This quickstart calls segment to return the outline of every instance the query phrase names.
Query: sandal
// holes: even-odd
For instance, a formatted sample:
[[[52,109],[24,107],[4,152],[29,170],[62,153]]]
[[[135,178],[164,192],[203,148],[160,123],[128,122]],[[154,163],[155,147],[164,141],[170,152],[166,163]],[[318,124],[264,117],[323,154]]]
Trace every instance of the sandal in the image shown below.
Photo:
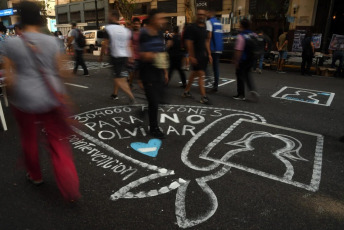
[[[44,181],[42,180],[33,180],[29,174],[28,172],[26,175],[27,180],[28,180],[35,185],[38,186],[44,183]]]

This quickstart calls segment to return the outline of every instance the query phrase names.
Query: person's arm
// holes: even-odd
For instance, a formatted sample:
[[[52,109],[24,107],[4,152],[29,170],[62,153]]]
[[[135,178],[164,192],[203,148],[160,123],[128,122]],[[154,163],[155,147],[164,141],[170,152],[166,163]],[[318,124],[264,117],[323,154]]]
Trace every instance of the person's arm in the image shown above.
[[[313,42],[311,40],[311,44],[313,55],[315,54],[315,47]]]
[[[106,53],[107,49],[108,51],[109,39],[104,39],[101,44],[101,51],[99,59],[99,62],[102,62],[103,61],[103,57]]]
[[[5,80],[6,88],[10,91],[13,85],[15,80],[14,72],[14,65],[12,61],[7,57],[3,57],[3,64]]]
[[[205,43],[208,55],[209,63],[212,63],[213,61],[211,54],[210,44],[211,38],[208,37],[206,41],[206,45]]]
[[[69,61],[69,57],[65,54],[60,52],[61,53],[56,54],[55,61],[58,74],[59,77],[64,78],[68,78],[73,76],[70,71],[65,68],[63,68],[63,63],[66,63],[66,61]]]
[[[194,65],[198,64],[197,63],[197,59],[195,58],[194,49],[193,41],[191,40],[187,40],[185,41],[187,50],[189,54],[189,58],[191,63]]]
[[[238,35],[235,47],[234,59],[234,63],[237,69],[238,67],[239,69],[239,64],[242,56],[245,45],[245,40],[243,36],[242,35]]]
[[[133,58],[134,53],[134,49],[132,44],[132,40],[130,39],[129,38],[128,45],[129,52],[131,52],[131,55],[128,59],[129,63],[133,63],[134,61],[134,56]]]
[[[276,42],[276,45],[277,51],[280,51],[279,44],[279,42]]]

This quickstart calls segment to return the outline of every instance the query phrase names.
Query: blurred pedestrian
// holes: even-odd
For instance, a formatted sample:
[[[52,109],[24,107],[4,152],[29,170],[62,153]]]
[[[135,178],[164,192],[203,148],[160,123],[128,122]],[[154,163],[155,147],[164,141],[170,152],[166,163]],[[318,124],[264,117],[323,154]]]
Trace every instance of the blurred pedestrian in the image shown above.
[[[141,88],[143,88],[142,83],[139,78],[139,65],[140,53],[139,55],[140,47],[140,32],[141,26],[140,19],[136,17],[134,19],[133,17],[132,28],[133,26],[131,39],[132,47],[132,54],[134,61],[132,64],[132,71],[130,75],[129,82],[130,87],[132,87],[133,81],[135,79],[137,80],[140,87]]]
[[[333,51],[332,58],[331,68],[335,68],[336,66],[336,62],[339,61],[339,64],[336,71],[335,76],[340,76],[341,74],[342,69],[344,60],[344,44],[341,44],[333,47],[336,47],[336,50]]]
[[[6,36],[7,28],[2,24],[4,23],[0,22],[0,72],[3,68],[3,52],[5,41],[6,40],[7,40],[9,36],[7,34]],[[2,90],[0,87],[0,96],[4,95],[2,94]]]
[[[250,29],[250,22],[247,18],[240,21],[240,33],[237,37],[235,47],[234,62],[236,67],[237,85],[237,95],[232,97],[237,100],[245,100],[245,85],[246,83],[253,99],[257,100],[259,96],[255,89],[253,81],[251,77],[251,69],[253,65],[254,61],[256,61],[256,57],[251,53],[253,49],[250,47],[252,43],[250,36],[256,36]]]
[[[185,35],[185,29],[186,29],[188,25],[186,22],[185,24],[182,31],[181,36],[181,41],[182,49],[184,53],[184,56],[182,62],[183,70],[188,71],[189,71],[190,67],[189,66],[189,55],[186,48]]]
[[[20,14],[23,31],[22,37],[16,37],[8,40],[5,45],[4,54],[5,72],[7,85],[9,89],[10,101],[16,119],[19,127],[27,174],[27,179],[35,185],[40,185],[43,181],[39,160],[39,154],[38,141],[40,136],[37,132],[37,123],[41,123],[44,128],[49,145],[49,149],[54,167],[55,178],[58,186],[64,198],[70,201],[80,198],[79,187],[79,181],[73,160],[71,148],[65,138],[70,134],[70,129],[63,115],[64,110],[61,103],[60,98],[64,96],[66,92],[63,84],[60,79],[60,76],[65,76],[61,69],[62,55],[59,51],[59,46],[55,38],[44,34],[40,33],[40,27],[42,23],[40,12],[41,8],[36,4],[30,1],[20,2],[18,13]]]
[[[16,23],[14,27],[15,35],[17,36],[21,36],[22,34],[22,27],[20,23]]]
[[[185,35],[186,45],[188,52],[190,56],[190,60],[192,67],[192,71],[189,77],[188,82],[182,97],[187,98],[191,98],[192,96],[190,90],[195,78],[198,78],[198,82],[201,95],[200,102],[204,104],[209,104],[210,102],[208,97],[207,97],[204,85],[205,72],[208,62],[212,63],[212,59],[210,50],[210,46],[208,34],[206,30],[206,10],[199,8],[197,11],[196,19],[196,23],[190,25],[186,28]]]
[[[184,54],[181,43],[182,42],[181,37],[179,33],[179,27],[175,27],[173,31],[173,36],[172,40],[169,41],[168,47],[168,51],[170,63],[169,72],[168,71],[169,80],[170,82],[174,70],[178,70],[182,84],[182,88],[186,88],[186,77],[184,72],[182,69],[182,59]]]
[[[73,45],[73,46],[75,54],[75,65],[73,70],[73,74],[77,74],[77,72],[79,65],[81,65],[83,69],[84,73],[83,76],[89,76],[89,73],[83,57],[84,51],[84,47],[81,47],[78,41],[78,39],[82,39],[82,32],[77,27],[76,23],[73,23],[71,24],[72,28],[68,41],[68,45],[69,47],[72,43]]]
[[[276,44],[277,49],[279,53],[279,57],[277,67],[277,72],[280,73],[286,73],[282,70],[284,69],[285,61],[287,59],[288,45],[288,33],[289,32],[285,31],[279,36],[278,41]]]
[[[120,89],[124,91],[129,97],[131,104],[135,103],[135,98],[130,89],[127,79],[129,77],[129,73],[127,68],[128,62],[133,63],[133,59],[131,56],[131,34],[130,30],[124,27],[119,24],[119,16],[120,18],[119,11],[115,10],[110,13],[110,24],[105,27],[105,37],[102,49],[104,51],[110,48],[111,63],[113,66],[114,88],[113,93],[110,97],[114,100],[118,100],[118,90]]]
[[[311,75],[310,70],[312,63],[315,51],[314,45],[312,41],[312,33],[309,31],[307,31],[305,36],[302,42],[302,54],[301,73],[303,75]]]
[[[264,58],[265,54],[265,52],[268,48],[268,41],[265,35],[262,30],[259,30],[258,34],[257,35],[257,40],[259,52],[260,53],[259,56],[258,60],[257,60],[254,62],[253,71],[259,73],[257,74],[262,74]],[[258,65],[258,70],[257,67],[257,63]]]
[[[160,129],[158,123],[158,107],[160,102],[163,101],[165,84],[168,82],[168,75],[167,71],[168,67],[168,58],[165,51],[163,32],[161,30],[166,23],[166,20],[163,14],[157,9],[152,9],[148,15],[148,23],[146,27],[141,30],[140,39],[140,77],[142,81],[148,103],[149,122],[150,132],[151,135],[157,138],[164,138],[165,136]]]
[[[207,22],[207,29],[210,42],[210,47],[212,59],[213,60],[212,64],[214,76],[213,92],[217,92],[218,90],[219,76],[219,65],[220,57],[222,53],[223,49],[223,34],[222,25],[220,21],[216,18],[215,11],[214,9],[210,9],[208,12],[209,19]]]
[[[63,36],[61,31],[56,31],[55,30],[54,35],[59,43],[61,51],[64,52],[65,52],[64,37],[65,36]]]

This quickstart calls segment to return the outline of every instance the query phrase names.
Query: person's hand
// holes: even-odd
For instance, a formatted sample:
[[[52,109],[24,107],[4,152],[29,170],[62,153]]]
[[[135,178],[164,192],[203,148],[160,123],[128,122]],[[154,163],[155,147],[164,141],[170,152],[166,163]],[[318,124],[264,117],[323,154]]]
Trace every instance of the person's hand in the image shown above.
[[[194,57],[190,57],[190,61],[192,65],[197,65],[198,63],[197,59]]]
[[[213,59],[211,55],[208,56],[209,62],[211,65],[213,63]]]
[[[132,64],[134,63],[134,58],[130,57],[129,56],[128,61],[131,65]]]

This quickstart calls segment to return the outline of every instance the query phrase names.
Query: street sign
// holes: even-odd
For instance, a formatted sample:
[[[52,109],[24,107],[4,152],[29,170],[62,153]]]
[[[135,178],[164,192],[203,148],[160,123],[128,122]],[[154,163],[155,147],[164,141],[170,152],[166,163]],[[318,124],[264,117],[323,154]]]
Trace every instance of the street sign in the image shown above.
[[[0,11],[0,17],[10,16],[16,14],[17,12],[17,10],[12,8],[7,9],[1,10]]]

